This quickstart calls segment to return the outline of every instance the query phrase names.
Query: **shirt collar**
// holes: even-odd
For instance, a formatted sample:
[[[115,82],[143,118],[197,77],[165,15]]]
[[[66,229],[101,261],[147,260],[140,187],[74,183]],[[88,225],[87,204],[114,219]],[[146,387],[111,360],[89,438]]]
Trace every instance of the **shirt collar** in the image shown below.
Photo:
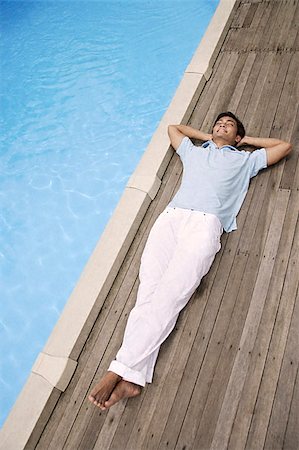
[[[202,145],[203,148],[205,148],[209,146],[213,146],[211,147],[216,148],[218,149],[218,148],[215,143],[211,140],[204,142]],[[223,149],[221,148],[226,148],[236,151],[237,149],[233,146],[229,145],[225,145],[219,148]]]

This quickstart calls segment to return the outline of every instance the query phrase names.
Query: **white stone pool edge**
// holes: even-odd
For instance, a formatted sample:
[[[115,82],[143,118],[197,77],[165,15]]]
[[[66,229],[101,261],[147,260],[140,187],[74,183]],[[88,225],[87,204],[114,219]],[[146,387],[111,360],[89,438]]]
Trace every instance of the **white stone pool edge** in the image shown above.
[[[86,265],[59,319],[42,352],[38,355],[31,372],[0,433],[0,450],[20,450],[26,448],[34,448],[51,413],[62,391],[66,389],[77,366],[77,360],[101,308],[121,266],[129,248],[149,206],[159,189],[163,175],[172,155],[167,134],[167,125],[173,123],[186,123],[207,81],[211,76],[214,63],[218,55],[233,18],[233,9],[241,0],[221,0],[193,57],[185,72],[176,92],[135,171],[129,180],[120,200],[97,245]]]

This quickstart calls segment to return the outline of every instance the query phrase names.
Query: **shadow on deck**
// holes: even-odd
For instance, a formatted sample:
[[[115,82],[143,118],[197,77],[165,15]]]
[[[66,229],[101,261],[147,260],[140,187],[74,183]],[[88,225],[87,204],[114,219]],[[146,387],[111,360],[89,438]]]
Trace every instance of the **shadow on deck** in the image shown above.
[[[159,192],[150,205],[78,360],[78,366],[66,391],[62,393],[41,435],[36,449],[126,450],[161,449],[278,449],[294,450],[299,448],[298,353],[299,332],[298,269],[299,239],[298,90],[298,32],[299,16],[298,1],[264,1],[244,0],[236,8],[233,21],[214,66],[212,75],[201,94],[188,121],[191,125],[208,131],[217,113],[224,110],[233,110],[247,126],[247,134],[277,137],[292,141],[294,150],[288,159],[261,172],[252,182],[246,199],[238,217],[238,230],[222,237],[222,247],[209,273],[180,316],[175,330],[161,348],[153,384],[147,386],[140,397],[119,403],[108,412],[102,412],[85,400],[92,384],[102,376],[120,346],[128,314],[135,302],[140,258],[150,227],[172,197],[180,181],[181,165],[179,158],[174,154],[165,172]]]

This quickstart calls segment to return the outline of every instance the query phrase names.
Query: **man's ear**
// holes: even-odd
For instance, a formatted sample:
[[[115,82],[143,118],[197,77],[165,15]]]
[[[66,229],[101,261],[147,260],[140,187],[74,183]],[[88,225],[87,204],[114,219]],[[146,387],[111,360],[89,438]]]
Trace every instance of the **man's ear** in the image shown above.
[[[238,143],[242,140],[241,136],[237,135],[235,139],[235,142]]]

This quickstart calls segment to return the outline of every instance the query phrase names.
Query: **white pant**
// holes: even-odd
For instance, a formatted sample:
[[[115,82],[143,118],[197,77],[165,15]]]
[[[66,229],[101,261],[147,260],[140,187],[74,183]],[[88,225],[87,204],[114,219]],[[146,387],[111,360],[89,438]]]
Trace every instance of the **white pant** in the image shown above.
[[[221,249],[220,238],[223,230],[220,221],[215,215],[184,209],[167,207],[158,218],[151,230],[142,256],[139,276],[140,280],[136,304],[130,313],[124,336],[123,343],[114,361],[110,364],[109,370],[119,375],[124,379],[142,386],[152,381],[153,373],[160,346],[174,328],[179,312],[183,309],[198,286],[203,276],[208,272],[216,254]]]

